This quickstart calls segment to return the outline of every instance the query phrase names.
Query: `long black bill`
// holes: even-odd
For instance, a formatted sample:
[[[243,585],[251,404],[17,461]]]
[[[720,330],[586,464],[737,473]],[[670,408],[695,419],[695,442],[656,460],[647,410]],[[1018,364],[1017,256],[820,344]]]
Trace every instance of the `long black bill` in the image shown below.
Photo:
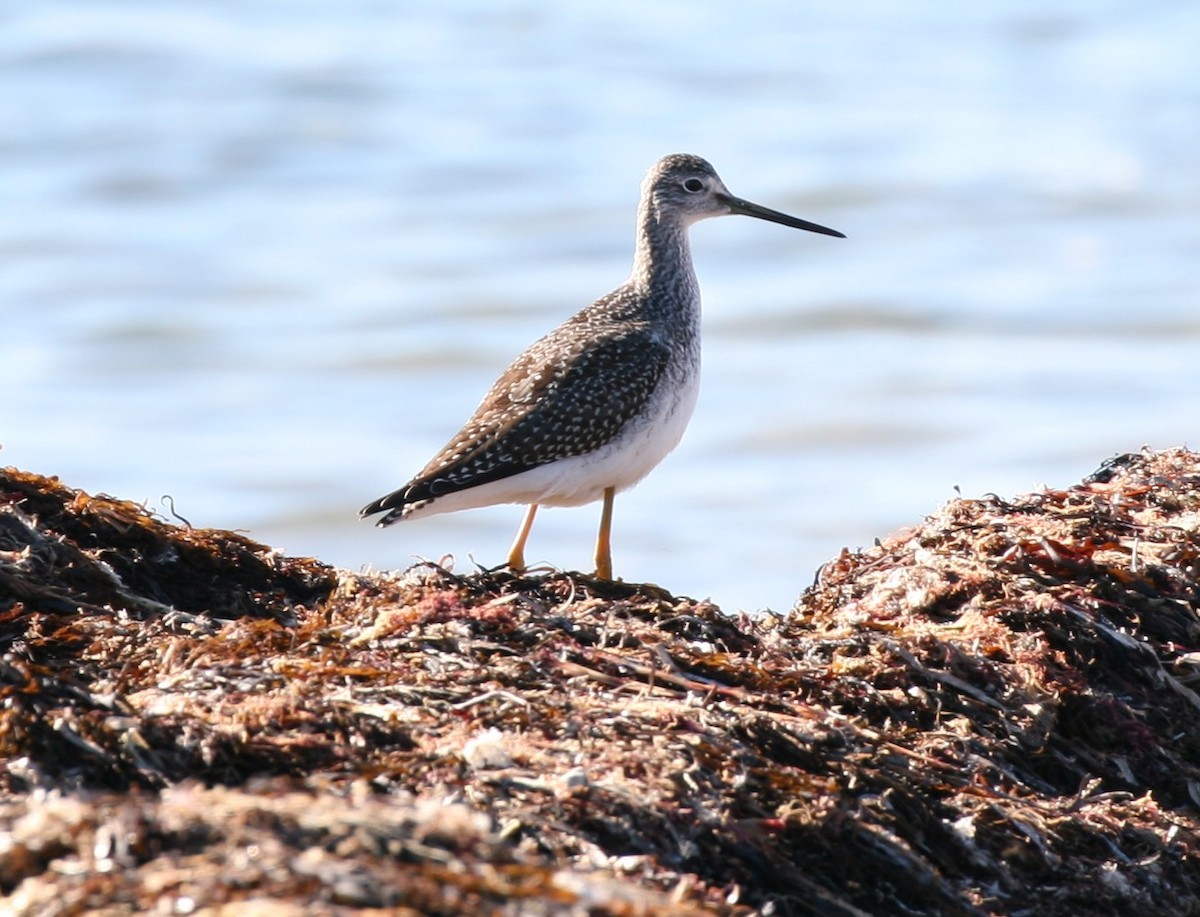
[[[838,231],[764,207],[742,199],[721,194],[718,199],[730,208],[731,213],[745,215],[808,231],[841,238],[845,238],[844,234]]]

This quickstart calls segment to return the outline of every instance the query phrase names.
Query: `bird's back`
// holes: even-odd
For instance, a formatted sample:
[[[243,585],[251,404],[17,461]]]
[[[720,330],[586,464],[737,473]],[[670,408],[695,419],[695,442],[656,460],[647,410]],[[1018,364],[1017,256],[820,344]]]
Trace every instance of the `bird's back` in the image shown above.
[[[663,327],[642,307],[639,292],[626,284],[586,308],[523,351],[500,376],[463,427],[408,484],[364,508],[362,515],[391,510],[379,523],[387,525],[426,506],[437,498],[511,477],[549,463],[593,453],[618,439],[623,429],[642,415],[680,354]]]

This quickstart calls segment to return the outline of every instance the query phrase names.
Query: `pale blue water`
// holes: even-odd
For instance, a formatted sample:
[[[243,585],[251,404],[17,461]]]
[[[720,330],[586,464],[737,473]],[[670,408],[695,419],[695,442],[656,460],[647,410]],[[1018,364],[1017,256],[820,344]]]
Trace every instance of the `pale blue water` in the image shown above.
[[[1011,493],[1074,482],[1113,452],[1197,442],[1200,305],[1200,7],[1193,2],[825,3],[611,3],[161,2],[6,0],[0,14],[0,461],[165,509],[164,493],[193,524],[241,529],[282,549],[349,567],[404,565],[415,555],[499,564],[522,512],[517,506],[479,510],[378,530],[354,517],[359,505],[399,485],[453,434],[495,376],[522,347],[627,275],[638,182],[659,155],[682,150],[709,157],[734,193],[845,231],[844,242],[733,217],[697,225],[692,240],[705,300],[705,376],[698,411],[680,449],[615,507],[616,572],[735,608],[788,607],[822,561],[914,521],[954,494]],[[599,509],[593,507],[542,513],[530,544],[530,559],[587,568]]]

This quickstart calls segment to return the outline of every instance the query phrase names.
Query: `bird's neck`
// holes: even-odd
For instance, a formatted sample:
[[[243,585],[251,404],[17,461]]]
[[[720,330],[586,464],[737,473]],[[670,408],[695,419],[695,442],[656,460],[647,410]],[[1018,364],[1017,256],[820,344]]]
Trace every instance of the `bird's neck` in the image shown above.
[[[646,297],[645,301],[673,311],[697,312],[699,304],[699,290],[691,257],[687,227],[676,220],[662,220],[654,207],[644,204],[639,209],[634,263],[630,283]]]

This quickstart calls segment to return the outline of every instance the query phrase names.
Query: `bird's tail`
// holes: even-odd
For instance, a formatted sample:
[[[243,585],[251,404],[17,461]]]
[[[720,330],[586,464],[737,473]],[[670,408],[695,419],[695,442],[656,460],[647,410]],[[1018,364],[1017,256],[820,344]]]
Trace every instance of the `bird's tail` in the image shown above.
[[[359,512],[359,518],[363,519],[386,511],[386,515],[375,522],[377,526],[384,527],[392,524],[402,519],[408,504],[405,498],[407,487],[390,493],[364,506]]]

